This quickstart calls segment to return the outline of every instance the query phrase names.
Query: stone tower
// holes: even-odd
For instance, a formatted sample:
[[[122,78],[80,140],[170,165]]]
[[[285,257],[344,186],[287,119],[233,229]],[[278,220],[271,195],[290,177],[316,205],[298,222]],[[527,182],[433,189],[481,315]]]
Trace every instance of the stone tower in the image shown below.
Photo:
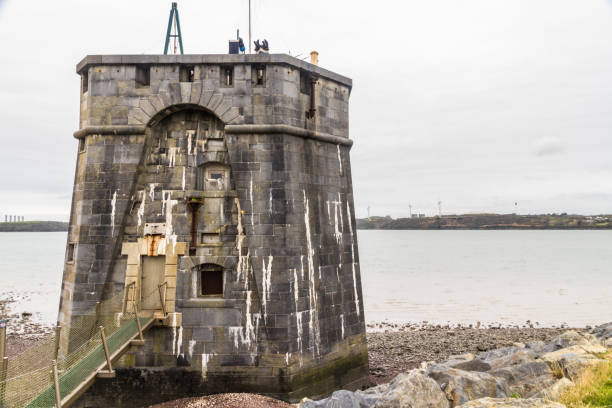
[[[367,352],[349,155],[348,104],[352,83],[350,79],[286,55],[263,54],[255,55],[90,55],[76,66],[81,78],[80,129],[73,134],[79,142],[66,261],[58,322],[65,324],[132,283],[140,299],[141,314],[157,317],[159,324],[145,333],[145,346],[132,350],[120,360],[117,379],[98,380],[82,399],[81,406],[138,406],[186,396],[233,391],[258,392],[289,401],[325,395],[338,388],[358,388],[368,382]],[[164,301],[151,295],[164,284]]]

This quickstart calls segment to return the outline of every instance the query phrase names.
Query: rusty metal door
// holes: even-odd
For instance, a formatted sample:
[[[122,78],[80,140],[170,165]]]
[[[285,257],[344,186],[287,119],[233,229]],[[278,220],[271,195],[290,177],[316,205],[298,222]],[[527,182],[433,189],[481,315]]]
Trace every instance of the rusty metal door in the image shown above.
[[[165,256],[145,256],[142,258],[141,293],[141,310],[147,310],[162,311],[161,300],[159,295],[158,286],[163,283],[165,272]],[[162,293],[164,293],[165,288],[162,288]]]

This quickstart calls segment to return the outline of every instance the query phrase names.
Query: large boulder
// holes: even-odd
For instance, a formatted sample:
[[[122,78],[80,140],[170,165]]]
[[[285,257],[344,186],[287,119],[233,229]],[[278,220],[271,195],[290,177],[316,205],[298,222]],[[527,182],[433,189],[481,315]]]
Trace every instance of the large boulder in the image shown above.
[[[380,397],[374,406],[377,408],[448,408],[449,403],[445,395],[438,384],[433,380],[425,375],[422,370],[413,370],[408,373],[399,374],[389,385],[388,389]]]
[[[541,359],[547,363],[551,368],[553,372],[560,371],[562,375],[574,380],[587,368],[593,367],[607,361],[599,358],[591,353],[601,353],[607,351],[603,346],[589,345],[575,345],[542,355]]]
[[[490,370],[491,366],[480,358],[476,358],[472,353],[466,353],[466,354],[450,356],[447,360],[439,364],[451,368],[455,368],[467,371],[475,371],[484,372]]]
[[[359,395],[368,406],[372,406],[372,408],[381,397],[390,387],[390,383],[385,383],[375,386],[376,387],[371,387],[365,390],[357,390],[355,393]]]
[[[526,343],[526,348],[534,352],[534,353],[538,355],[543,354],[557,350],[557,346],[555,344],[551,343],[546,343],[542,341],[534,341]]]
[[[442,365],[433,365],[427,369],[427,375],[432,378],[438,383],[453,407],[457,406],[471,400],[486,397],[494,397],[501,398],[509,396],[509,390],[505,379],[492,376],[488,373],[469,371],[446,367]]]
[[[460,406],[460,408],[566,408],[566,405],[537,398],[526,399],[506,398],[501,399],[495,398],[481,398],[483,399],[474,400]]]
[[[574,386],[573,382],[565,377],[558,380],[552,385],[534,395],[533,397],[538,398],[543,398],[549,400],[554,400],[552,401],[558,400],[563,392],[568,388]]]
[[[602,352],[593,350],[600,350],[603,348],[601,343],[598,338],[591,334],[582,334],[570,329],[556,338],[550,343],[555,346],[557,350],[573,347],[581,347],[587,350],[587,352]]]
[[[374,405],[368,403],[359,395],[353,392],[345,390],[340,390],[334,392],[330,397],[317,401],[305,399],[297,406],[300,408],[370,408]]]
[[[505,379],[509,387],[510,395],[517,395],[521,397],[530,397],[547,388],[552,386],[556,381],[555,376],[547,363],[543,361],[531,361],[522,364],[514,365],[500,368],[489,373],[494,376]]]
[[[612,322],[605,324],[601,325],[592,330],[592,334],[605,346],[612,349]]]
[[[504,367],[522,364],[534,361],[537,355],[533,350],[526,348],[512,346],[493,350],[481,353],[477,356],[490,366],[492,371]]]

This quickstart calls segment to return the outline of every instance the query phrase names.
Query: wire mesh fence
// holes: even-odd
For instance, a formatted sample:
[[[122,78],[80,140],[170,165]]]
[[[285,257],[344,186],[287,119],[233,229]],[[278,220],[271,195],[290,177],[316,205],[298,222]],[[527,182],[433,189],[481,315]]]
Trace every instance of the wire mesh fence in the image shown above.
[[[105,301],[98,303],[89,310],[71,318],[70,324],[62,326],[53,334],[43,339],[31,348],[9,360],[7,365],[0,364],[0,408],[45,407],[56,407],[56,390],[52,368],[55,363],[58,380],[59,397],[64,399],[77,389],[79,385],[94,378],[97,371],[107,363],[101,332],[103,330],[110,357],[140,332],[136,319],[139,301],[134,284],[130,285]],[[156,290],[143,297],[159,297],[161,292]],[[152,318],[139,318],[140,324],[145,325]]]

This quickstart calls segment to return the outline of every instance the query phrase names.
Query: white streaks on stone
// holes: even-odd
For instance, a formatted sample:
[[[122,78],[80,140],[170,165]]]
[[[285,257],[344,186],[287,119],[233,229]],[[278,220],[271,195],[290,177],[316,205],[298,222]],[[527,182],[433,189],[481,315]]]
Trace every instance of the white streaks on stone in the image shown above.
[[[253,325],[253,321],[252,320],[254,316],[251,314],[252,298],[252,291],[247,291],[246,308],[246,314],[245,312],[246,321],[245,330],[243,340],[243,344],[247,344],[250,348],[253,340],[256,342],[256,336],[257,332]],[[258,324],[258,317],[257,319],[257,326]]]
[[[162,195],[163,199],[162,207],[165,214],[166,227],[165,236],[165,240],[166,244],[172,243],[174,252],[176,246],[177,240],[177,236],[174,231],[173,226],[173,211],[174,207],[178,204],[178,200],[174,199],[175,200],[171,199],[171,192],[166,192],[164,191]]]
[[[340,224],[340,228],[339,232],[340,232],[339,238],[340,242],[342,238],[342,234],[344,231],[343,215],[341,197],[340,192],[338,192],[338,201],[337,199],[338,205],[338,211],[340,219],[339,226]],[[342,251],[339,252],[342,253]]]
[[[270,298],[271,282],[271,273],[272,267],[273,257],[271,254],[268,258],[268,264],[266,267],[265,259],[262,260],[263,282],[262,280],[263,290],[263,294],[262,299],[264,315],[264,322],[266,322],[267,316],[267,302]]]
[[[314,251],[312,247],[312,242],[309,215],[309,201],[306,197],[305,190],[303,190],[304,204],[304,219],[306,231],[307,247],[307,261],[309,277],[309,284],[310,316],[309,327],[311,348],[313,346],[313,354],[319,355],[320,339],[317,304],[317,297],[314,264],[313,255],[314,257]]]
[[[141,227],[144,216],[145,207],[146,195],[144,189],[142,192],[142,197],[139,208],[137,213],[138,219],[138,223],[137,230]]]
[[[285,357],[286,365],[289,366],[289,354],[290,353],[286,352]]]
[[[345,337],[345,327],[344,314],[342,314],[340,315],[341,325],[341,338],[344,339]]]
[[[341,155],[340,150],[340,146],[338,143],[337,148],[337,153],[339,165],[339,170],[341,177],[343,174],[343,169]]]
[[[347,217],[349,228],[351,240],[351,256],[352,254],[351,262],[353,279],[354,293],[354,297],[356,310],[358,317],[360,316],[359,299],[357,287],[355,262],[354,237],[352,226],[352,222],[351,211],[350,206],[347,200]]]
[[[168,150],[168,166],[170,167],[174,167],[176,163],[176,154],[179,148],[177,147],[170,147]]]
[[[203,378],[206,378],[207,371],[208,367],[208,363],[209,363],[211,358],[216,354],[214,353],[205,353],[201,355],[202,374]]]
[[[185,190],[186,181],[185,180],[185,167],[183,167],[182,176],[182,190]]]
[[[115,222],[116,208],[117,191],[115,191],[112,198],[111,203],[111,219],[112,235],[114,235]]]
[[[254,226],[254,210],[253,191],[253,174],[251,171],[250,176],[250,186],[249,190],[251,206],[251,224],[253,228]]]
[[[299,284],[297,272],[297,269],[293,269],[294,280],[293,289],[294,293],[295,311],[296,320],[297,336],[297,340],[298,348],[300,352],[300,356],[303,349],[303,344],[302,335],[303,337],[302,316],[299,310]]]
[[[298,310],[299,288],[298,281],[297,270],[295,269],[293,269],[294,279],[293,289],[294,293],[294,299],[295,301],[296,313]]]
[[[245,256],[242,255],[242,248],[243,242],[245,238],[244,229],[242,223],[242,212],[239,199],[235,197],[234,201],[236,205],[238,214],[238,221],[236,243],[236,247],[238,254],[238,260],[236,274],[236,280],[238,283],[242,279],[244,279],[244,286],[246,290],[248,283],[249,260],[250,258],[250,248],[247,249],[247,255]]]
[[[301,268],[301,279],[304,280],[304,255],[302,255],[300,256]]]
[[[173,332],[172,347],[172,355],[176,355],[176,346],[177,328],[175,327],[172,328]]]
[[[192,282],[191,286],[192,294],[191,294],[193,298],[197,298],[198,296],[197,289],[198,291],[197,277],[198,279],[198,271],[194,270],[192,272]]]
[[[298,346],[300,353],[300,366],[302,361],[303,341],[303,330],[302,313],[296,311],[296,316],[297,336],[297,340]]]
[[[116,327],[120,327],[121,325],[121,320],[123,316],[123,313],[120,312],[115,314],[115,325]]]
[[[328,213],[328,218],[331,225],[332,219],[331,215],[330,206],[333,205],[333,209],[334,215],[333,214],[334,233],[337,243],[340,244],[342,240],[343,228],[343,211],[342,207],[341,196],[339,192],[337,201],[327,201]],[[342,253],[342,249],[338,252]]]
[[[245,338],[242,326],[237,326],[233,327],[228,327],[229,334],[230,340],[231,338],[234,344],[234,347],[237,351],[239,348],[239,342],[244,344],[244,338]]]
[[[189,359],[191,359],[193,355],[194,347],[196,343],[196,341],[194,340],[189,340],[188,347],[188,353]]]
[[[192,153],[192,138],[195,134],[195,130],[187,130],[187,139],[188,137],[187,143],[188,155],[191,155]]]
[[[235,198],[234,201],[236,205],[238,213],[238,219],[237,232],[238,236],[242,236],[244,235],[244,231],[242,223],[242,212],[239,200],[238,198]]]
[[[183,326],[179,327],[178,332],[177,346],[176,351],[177,349],[177,354],[184,356],[184,355],[181,350],[183,349]]]
[[[153,200],[154,202],[155,185],[156,184],[153,183],[149,184],[149,196],[152,202]]]
[[[269,192],[269,212],[271,215],[273,211],[272,196],[272,189],[270,189]]]

